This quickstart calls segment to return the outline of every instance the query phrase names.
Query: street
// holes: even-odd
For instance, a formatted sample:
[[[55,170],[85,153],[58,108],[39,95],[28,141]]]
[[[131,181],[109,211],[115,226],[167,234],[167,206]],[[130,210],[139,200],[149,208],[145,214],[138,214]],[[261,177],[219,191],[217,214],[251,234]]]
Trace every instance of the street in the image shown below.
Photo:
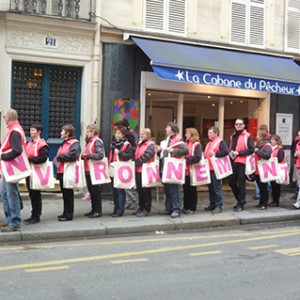
[[[215,300],[222,299],[300,299],[299,279],[300,229],[297,223],[287,226],[282,223],[272,227],[260,226],[244,228],[174,234],[170,235],[158,231],[156,235],[78,240],[60,242],[21,244],[0,246],[0,266],[1,280],[0,299],[90,299],[211,299]]]

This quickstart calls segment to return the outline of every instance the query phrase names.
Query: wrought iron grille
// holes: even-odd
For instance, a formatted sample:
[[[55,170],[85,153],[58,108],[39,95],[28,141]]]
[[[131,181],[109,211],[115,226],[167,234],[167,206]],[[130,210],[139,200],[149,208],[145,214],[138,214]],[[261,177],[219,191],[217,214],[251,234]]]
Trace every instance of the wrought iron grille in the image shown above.
[[[42,85],[43,69],[31,66],[19,65],[14,65],[13,70],[13,107],[18,111],[19,117],[20,122],[24,128],[26,136],[30,136],[30,126],[34,123],[41,123],[42,119]]]
[[[65,124],[69,124],[76,125],[76,110],[77,88],[77,71],[72,71],[57,69],[50,69],[50,83],[49,106],[49,130],[48,134],[49,138],[59,138],[60,136],[61,127]]]
[[[94,0],[86,0],[82,1],[78,0],[10,0],[11,5],[10,6],[11,10],[14,11],[28,13],[32,14],[45,15],[55,16],[69,18],[82,19],[91,21],[91,12],[93,12]]]

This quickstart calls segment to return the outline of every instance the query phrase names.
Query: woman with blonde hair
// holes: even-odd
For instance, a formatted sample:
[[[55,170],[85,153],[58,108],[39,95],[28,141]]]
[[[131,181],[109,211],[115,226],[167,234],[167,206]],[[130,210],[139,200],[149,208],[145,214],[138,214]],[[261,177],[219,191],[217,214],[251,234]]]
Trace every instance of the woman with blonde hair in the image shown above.
[[[195,214],[197,207],[197,191],[196,186],[190,186],[190,167],[191,165],[199,162],[201,158],[202,154],[202,147],[200,143],[199,134],[196,128],[186,128],[185,132],[186,142],[189,152],[186,157],[186,170],[185,183],[183,186],[184,196],[183,200],[184,204],[183,213],[186,214]]]
[[[142,165],[145,163],[154,161],[155,151],[155,145],[151,138],[151,130],[148,128],[144,128],[140,130],[140,139],[137,147],[135,153],[136,180],[136,184],[137,190],[139,197],[139,208],[135,213],[137,217],[145,217],[150,213],[151,209],[151,204],[152,200],[151,195],[151,188],[142,187]]]

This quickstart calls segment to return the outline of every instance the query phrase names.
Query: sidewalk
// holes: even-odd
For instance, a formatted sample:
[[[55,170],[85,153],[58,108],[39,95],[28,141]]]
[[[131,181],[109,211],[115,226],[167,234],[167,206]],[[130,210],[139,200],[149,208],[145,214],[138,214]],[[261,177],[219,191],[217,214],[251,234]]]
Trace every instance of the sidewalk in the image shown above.
[[[113,218],[109,216],[113,209],[110,195],[103,195],[103,215],[101,218],[89,219],[83,215],[90,210],[90,201],[82,201],[81,194],[77,193],[75,197],[75,212],[73,221],[65,222],[58,222],[57,217],[62,211],[62,202],[61,193],[43,193],[43,213],[40,223],[32,225],[22,225],[21,231],[10,233],[0,233],[0,244],[5,242],[20,241],[24,242],[57,239],[97,237],[104,237],[122,234],[130,235],[133,234],[162,234],[165,232],[179,232],[183,230],[214,228],[229,226],[296,220],[300,220],[300,210],[293,209],[294,200],[290,199],[294,194],[290,191],[282,191],[280,207],[272,208],[268,208],[265,212],[254,207],[258,202],[252,199],[255,190],[248,190],[246,199],[247,203],[243,212],[233,212],[232,208],[236,203],[230,190],[224,190],[224,201],[223,212],[215,215],[210,212],[205,212],[204,207],[208,205],[208,193],[203,188],[198,194],[198,202],[197,213],[194,215],[181,215],[181,217],[173,219],[168,216],[162,216],[157,214],[164,209],[164,203],[162,193],[158,202],[156,198],[155,189],[153,194],[152,209],[151,215],[147,217],[141,218],[132,215],[133,210],[127,209],[124,216],[120,218]],[[27,193],[22,193],[24,208],[22,211],[22,219],[26,219],[30,216],[31,206],[29,198]],[[0,206],[0,222],[3,223],[4,217],[1,201]]]

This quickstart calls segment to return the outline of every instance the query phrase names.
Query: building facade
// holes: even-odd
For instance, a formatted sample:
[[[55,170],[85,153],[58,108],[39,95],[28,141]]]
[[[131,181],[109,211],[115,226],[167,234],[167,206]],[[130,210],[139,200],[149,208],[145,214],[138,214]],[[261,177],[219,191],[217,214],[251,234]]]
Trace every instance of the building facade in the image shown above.
[[[76,136],[79,137],[87,124],[97,120],[97,108],[93,101],[93,64],[94,44],[97,27],[89,12],[94,12],[94,1],[42,0],[26,1],[0,0],[0,58],[1,66],[0,70],[1,112],[11,107],[15,108],[18,112],[20,121],[24,128],[27,136],[29,136],[30,125],[34,123],[41,123],[43,127],[43,136],[48,142],[50,146],[50,159],[54,156],[61,141],[60,136],[61,126],[67,123],[72,123],[76,128]],[[5,124],[1,120],[1,136],[3,136],[6,130]]]
[[[10,107],[18,109],[21,122],[28,134],[30,123],[41,122],[44,127],[44,136],[50,144],[53,156],[60,142],[59,135],[61,125],[72,122],[76,127],[76,134],[84,145],[84,128],[91,122],[98,122],[106,147],[111,141],[114,122],[123,117],[129,118],[133,129],[137,132],[139,127],[150,127],[158,141],[163,137],[166,122],[175,120],[181,129],[192,126],[197,128],[205,141],[207,128],[212,125],[218,125],[226,141],[233,130],[234,118],[244,118],[251,133],[255,135],[258,126],[263,123],[269,124],[270,132],[275,132],[278,125],[278,113],[286,116],[292,123],[287,129],[287,136],[295,136],[300,126],[299,121],[300,108],[297,88],[300,84],[300,76],[297,64],[300,60],[300,0],[95,0],[91,1],[75,0],[0,0],[0,79],[1,112]],[[5,125],[1,122],[1,137],[5,131]]]
[[[287,135],[294,137],[299,129],[299,101],[298,90],[300,81],[297,63],[300,59],[300,1],[282,0],[125,0],[116,1],[103,0],[98,11],[101,17],[102,71],[101,103],[102,107],[101,123],[104,138],[107,142],[111,136],[111,126],[116,114],[115,100],[139,101],[140,118],[139,126],[152,128],[153,134],[159,139],[163,136],[166,122],[176,120],[181,129],[192,126],[197,128],[205,140],[207,127],[215,124],[220,127],[222,134],[227,141],[232,132],[234,119],[239,117],[246,120],[249,131],[255,135],[258,126],[264,123],[269,125],[270,132],[275,133],[279,120],[278,114],[284,114],[292,123],[287,130]],[[294,86],[290,88],[281,86],[280,83]],[[178,72],[172,77],[172,70]]]

